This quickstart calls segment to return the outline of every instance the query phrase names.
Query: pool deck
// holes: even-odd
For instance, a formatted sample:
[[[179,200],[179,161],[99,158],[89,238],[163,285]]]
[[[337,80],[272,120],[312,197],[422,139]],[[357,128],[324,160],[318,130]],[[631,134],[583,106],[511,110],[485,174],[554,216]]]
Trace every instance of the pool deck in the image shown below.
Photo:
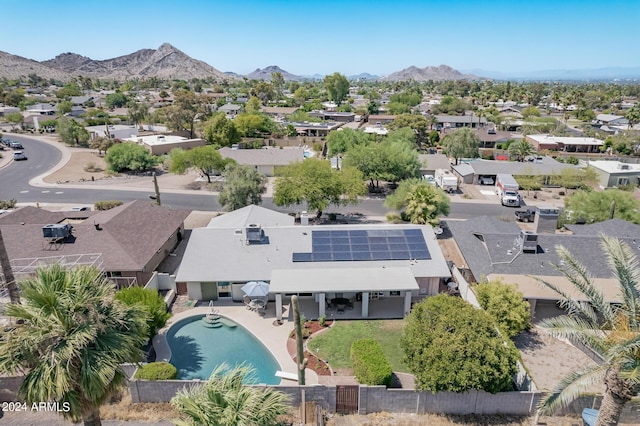
[[[288,373],[297,373],[297,365],[290,356],[287,349],[287,341],[290,333],[294,327],[293,322],[284,319],[282,325],[275,325],[274,303],[269,303],[265,317],[253,311],[248,310],[244,305],[236,303],[232,304],[221,302],[214,305],[215,313],[228,318],[241,325],[250,332],[268,349],[279,364],[280,371]],[[166,326],[159,331],[152,341],[156,354],[156,360],[169,362],[171,358],[171,350],[167,342],[166,333],[173,324],[185,318],[197,315],[205,315],[210,312],[211,308],[207,306],[199,306],[174,314],[167,322]],[[313,370],[305,369],[306,384],[318,384],[318,376]],[[294,385],[293,381],[282,379],[281,385]]]

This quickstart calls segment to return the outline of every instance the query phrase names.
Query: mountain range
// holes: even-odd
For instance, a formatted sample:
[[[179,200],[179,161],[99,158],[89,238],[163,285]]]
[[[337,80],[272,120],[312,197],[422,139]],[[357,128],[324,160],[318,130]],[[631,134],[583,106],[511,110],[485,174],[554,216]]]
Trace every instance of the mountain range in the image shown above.
[[[168,43],[164,43],[157,49],[142,49],[127,55],[105,60],[96,60],[73,53],[63,53],[52,59],[40,62],[0,51],[0,78],[15,79],[33,74],[48,79],[67,81],[78,75],[94,78],[107,79],[147,78],[172,79],[212,78],[218,80],[239,80],[245,76],[230,72],[222,72],[207,63],[193,58]],[[467,79],[472,80],[487,78],[502,80],[589,80],[640,79],[640,67],[630,68],[611,68],[567,70],[555,70],[508,73],[478,69],[459,71],[446,65],[421,67],[412,66],[382,77],[364,72],[360,74],[348,76],[349,80],[388,81],[411,80],[419,82],[430,80],[438,81]],[[258,68],[245,78],[270,81],[272,72],[280,72],[286,81],[321,80],[325,75],[318,74],[301,76],[289,73],[274,64],[263,69]]]

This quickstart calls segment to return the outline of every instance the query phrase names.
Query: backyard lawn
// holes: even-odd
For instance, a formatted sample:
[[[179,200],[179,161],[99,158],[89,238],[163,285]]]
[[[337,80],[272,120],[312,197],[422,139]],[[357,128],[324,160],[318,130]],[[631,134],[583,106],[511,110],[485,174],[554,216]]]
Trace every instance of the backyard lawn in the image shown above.
[[[327,360],[333,369],[350,369],[350,349],[353,342],[361,338],[373,338],[379,342],[392,367],[393,371],[400,372],[410,372],[402,361],[403,354],[400,344],[403,324],[403,320],[374,320],[366,321],[361,320],[357,321],[337,321],[329,330],[314,337],[307,342],[307,347],[322,359]]]

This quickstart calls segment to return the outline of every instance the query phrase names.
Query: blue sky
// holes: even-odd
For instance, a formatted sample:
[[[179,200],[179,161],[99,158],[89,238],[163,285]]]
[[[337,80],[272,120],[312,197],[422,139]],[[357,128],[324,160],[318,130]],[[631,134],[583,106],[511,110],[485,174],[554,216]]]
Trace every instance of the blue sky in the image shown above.
[[[606,2],[586,0],[524,1],[452,0],[430,1],[354,1],[322,0],[316,1],[200,0],[127,0],[0,0],[2,15],[0,50],[35,60],[45,60],[67,51],[98,59],[105,59],[128,54],[143,48],[157,49],[165,41],[191,56],[204,61],[220,70],[244,74],[274,64],[296,75],[325,74],[337,71],[347,75],[365,72],[383,75],[414,65],[420,67],[445,64],[461,70],[478,69],[508,72],[520,72],[542,70],[640,66],[640,0],[610,0]]]

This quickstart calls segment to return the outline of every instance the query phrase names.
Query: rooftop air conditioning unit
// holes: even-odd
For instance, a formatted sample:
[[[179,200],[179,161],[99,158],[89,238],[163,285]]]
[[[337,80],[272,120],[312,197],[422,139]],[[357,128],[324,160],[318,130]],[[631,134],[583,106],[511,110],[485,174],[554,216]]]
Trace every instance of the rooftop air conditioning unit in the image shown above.
[[[538,236],[535,232],[523,230],[521,230],[519,235],[517,239],[518,244],[522,252],[530,251],[528,252],[537,252],[538,240]]]
[[[43,233],[43,237],[49,239],[64,239],[68,238],[71,234],[72,226],[69,224],[49,224],[42,227]]]
[[[249,224],[245,231],[246,233],[246,238],[248,243],[261,243],[265,236],[264,232],[259,224]]]

